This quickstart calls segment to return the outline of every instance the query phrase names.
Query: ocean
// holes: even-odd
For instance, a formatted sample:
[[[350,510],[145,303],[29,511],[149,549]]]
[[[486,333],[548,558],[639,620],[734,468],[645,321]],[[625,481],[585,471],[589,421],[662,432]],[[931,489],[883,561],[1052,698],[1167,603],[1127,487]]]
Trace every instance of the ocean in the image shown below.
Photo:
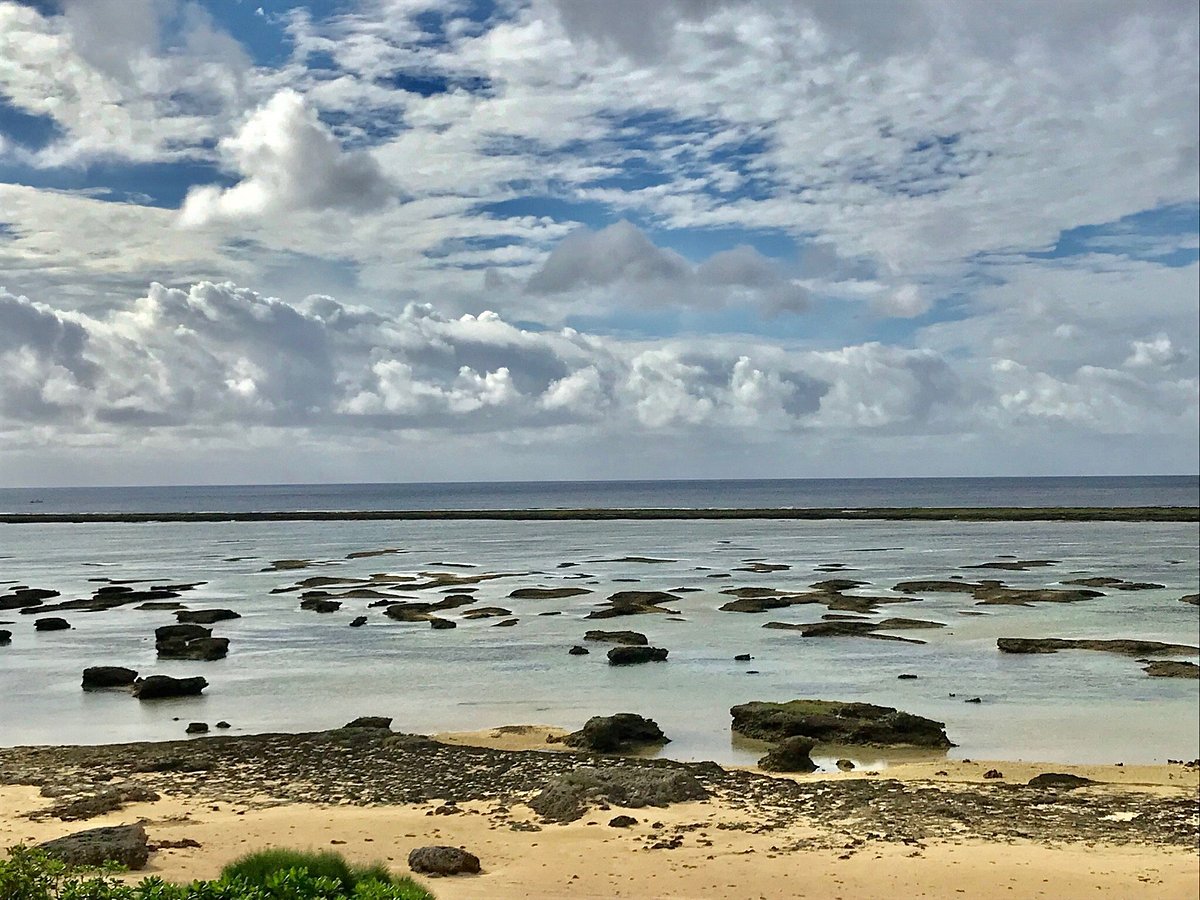
[[[466,521],[0,524],[0,597],[16,584],[60,590],[62,600],[88,596],[105,579],[205,583],[179,599],[192,609],[230,607],[242,617],[213,627],[231,642],[228,658],[213,662],[156,660],[153,629],[176,621],[171,611],[122,607],[102,612],[67,611],[70,631],[36,633],[32,615],[0,610],[13,641],[0,649],[0,745],[178,739],[188,721],[228,720],[236,733],[311,730],[337,726],[358,715],[392,715],[397,730],[427,733],[529,723],[575,728],[590,716],[628,710],[651,716],[673,740],[662,752],[672,758],[752,763],[762,751],[730,736],[728,707],[751,700],[814,698],[875,702],[945,721],[957,758],[1136,763],[1200,757],[1200,700],[1194,679],[1149,678],[1134,658],[1095,651],[1013,656],[996,651],[997,637],[1138,638],[1196,646],[1200,641],[1198,607],[1179,601],[1199,588],[1200,536],[1196,523],[791,521]],[[622,506],[1196,505],[1197,478],[716,482],[8,490],[0,492],[0,510],[42,512]],[[447,631],[387,618],[365,598],[347,599],[335,614],[300,610],[296,581],[310,577],[363,578],[382,573],[418,579],[421,572],[493,577],[471,584],[477,602],[443,614],[458,626]],[[822,622],[825,606],[801,605],[755,614],[720,610],[737,587],[800,591],[830,576],[863,582],[846,593],[894,598],[865,618],[914,617],[943,627],[880,633],[925,643],[852,637],[810,638],[763,624]],[[1157,585],[1141,590],[1109,590],[1085,602],[981,607],[965,593],[897,593],[893,586],[906,579],[999,579],[1014,587],[1063,589],[1062,582],[1098,575]],[[119,693],[84,693],[78,685],[83,666],[126,665],[144,674],[203,675],[211,684],[202,697],[150,703]],[[607,666],[604,645],[582,640],[591,628],[638,630],[671,653],[667,662],[628,667]],[[674,591],[673,614],[585,620],[615,590]],[[515,588],[575,586],[591,592],[553,601],[512,598]],[[965,569],[1009,557],[1052,561],[1025,571]],[[519,621],[511,628],[463,615],[484,605],[503,608]],[[885,755],[840,750],[865,765],[886,765]],[[395,590],[418,600],[438,599],[445,590],[407,591]],[[274,571],[271,562],[309,560],[302,570]],[[567,655],[576,643],[589,646],[588,656]],[[346,626],[360,614],[370,619],[362,629]]]
[[[1152,476],[993,478],[814,479],[531,482],[478,482],[415,484],[353,484],[20,488],[0,489],[0,512],[160,512],[362,510],[617,508],[956,507],[1059,506],[1200,506],[1200,475]]]

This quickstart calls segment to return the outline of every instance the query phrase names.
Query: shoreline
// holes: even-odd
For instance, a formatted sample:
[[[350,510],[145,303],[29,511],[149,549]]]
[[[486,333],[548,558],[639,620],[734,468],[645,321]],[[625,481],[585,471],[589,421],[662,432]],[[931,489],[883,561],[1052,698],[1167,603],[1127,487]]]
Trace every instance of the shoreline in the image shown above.
[[[973,897],[1190,897],[1198,882],[1196,801],[1200,772],[1195,766],[1069,766],[983,761],[912,765],[888,770],[781,776],[749,770],[565,751],[541,752],[546,726],[509,726],[434,739],[376,729],[343,729],[294,735],[266,734],[138,744],[0,749],[0,843],[41,841],[90,827],[142,821],[158,851],[132,881],[152,874],[175,882],[215,876],[235,856],[269,846],[338,850],[354,861],[383,860],[399,874],[410,849],[430,843],[462,846],[481,857],[483,875],[425,881],[440,900],[582,897],[838,897],[848,900],[886,896]],[[702,781],[710,797],[639,809],[594,801],[579,819],[562,823],[543,819],[525,804],[549,780],[590,767],[603,770],[685,773]],[[158,799],[139,799],[80,821],[65,821],[51,814],[57,804],[130,786],[152,790]],[[1085,775],[1097,782],[1077,790],[1049,790],[1026,785],[1029,774],[1053,771]],[[984,767],[1003,767],[1007,779],[983,779]],[[637,821],[625,829],[607,824],[621,813]]]
[[[27,513],[0,513],[0,524],[214,523],[233,522],[484,520],[517,521],[708,520],[793,520],[1023,522],[1166,522],[1179,523],[1200,522],[1200,507],[1172,506],[1135,507],[873,507],[851,508],[632,508],[344,510],[153,512]]]

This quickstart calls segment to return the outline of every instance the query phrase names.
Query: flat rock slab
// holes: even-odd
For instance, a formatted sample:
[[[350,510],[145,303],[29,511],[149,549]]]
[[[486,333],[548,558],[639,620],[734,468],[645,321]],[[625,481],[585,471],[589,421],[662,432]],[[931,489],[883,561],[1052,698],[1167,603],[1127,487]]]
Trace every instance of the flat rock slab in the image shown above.
[[[776,742],[795,736],[806,737],[820,743],[875,746],[909,746],[947,748],[953,746],[945,732],[943,723],[890,708],[864,703],[849,703],[819,700],[796,700],[784,703],[755,702],[734,706],[731,710],[733,731],[748,737]]]
[[[109,862],[116,862],[132,870],[139,870],[145,866],[149,856],[149,851],[146,831],[141,823],[97,828],[78,832],[40,844],[38,848],[69,865],[87,867],[97,867]]]
[[[1200,653],[1200,648],[1194,646],[1133,639],[1072,639],[1050,638],[999,638],[996,645],[1001,652],[1013,654],[1046,654],[1066,650],[1087,650],[1132,656],[1169,655],[1187,655]]]

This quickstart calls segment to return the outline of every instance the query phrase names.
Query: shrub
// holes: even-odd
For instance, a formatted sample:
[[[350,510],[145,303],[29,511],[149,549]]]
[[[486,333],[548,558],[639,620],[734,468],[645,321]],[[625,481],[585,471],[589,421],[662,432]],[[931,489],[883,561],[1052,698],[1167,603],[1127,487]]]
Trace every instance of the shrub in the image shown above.
[[[39,851],[19,845],[9,849],[8,859],[0,859],[0,897],[4,900],[434,900],[430,893],[407,877],[393,879],[385,866],[353,867],[333,853],[299,853],[277,850],[250,855],[230,866],[218,880],[176,885],[151,876],[135,884],[122,883],[113,877],[113,870],[75,870]],[[246,872],[231,871],[243,865]]]

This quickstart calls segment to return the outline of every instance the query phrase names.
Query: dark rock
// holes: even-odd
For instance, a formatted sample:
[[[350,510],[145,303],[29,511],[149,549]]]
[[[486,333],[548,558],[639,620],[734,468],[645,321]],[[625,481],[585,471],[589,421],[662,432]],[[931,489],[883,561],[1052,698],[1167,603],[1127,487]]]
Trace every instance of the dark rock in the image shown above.
[[[1200,594],[1195,594],[1186,595],[1180,598],[1180,602],[1196,606],[1196,605],[1200,605]]]
[[[312,611],[323,614],[333,613],[339,610],[342,604],[341,601],[331,600],[315,597],[301,600],[300,609]]]
[[[97,666],[85,668],[82,675],[82,689],[88,691],[115,688],[131,688],[139,675],[136,671],[128,668],[113,666]]]
[[[358,728],[390,730],[393,721],[392,717],[372,716],[362,716],[355,719],[343,726],[345,728]]]
[[[918,676],[914,674],[908,673],[903,673],[897,676],[897,680],[913,680],[918,678]]]
[[[584,636],[585,640],[636,646],[644,646],[648,644],[648,640],[645,635],[634,631],[614,631],[588,630]]]
[[[6,645],[11,643],[12,633],[11,631],[4,629],[0,629],[0,646]]]
[[[571,647],[568,653],[575,656],[588,655],[590,651],[587,648],[577,645]]]
[[[408,864],[411,870],[420,874],[439,876],[449,876],[465,874],[477,874],[482,870],[478,857],[460,848],[449,846],[427,846],[413,849],[408,856]]]
[[[432,616],[429,616],[428,619],[431,629],[438,630],[446,630],[456,628],[456,623],[450,620]]]
[[[583,768],[551,779],[541,792],[529,801],[528,805],[544,819],[556,822],[569,822],[580,818],[591,803],[606,803],[629,808],[664,807],[671,803],[708,799],[709,793],[695,776],[685,770],[673,768],[617,768],[599,769]]]
[[[163,659],[210,661],[226,658],[228,652],[229,640],[225,638],[202,638],[185,642],[166,642],[158,647],[158,658]]]
[[[1152,641],[1123,639],[1103,640],[1047,638],[999,638],[996,643],[999,650],[1006,653],[1021,654],[1053,653],[1062,650],[1088,650],[1134,656],[1193,654],[1200,652],[1200,648],[1193,646]]]
[[[212,630],[190,622],[189,624],[182,624],[161,626],[155,630],[155,637],[156,645],[171,641],[181,641],[185,642],[200,638],[211,637]]]
[[[845,758],[841,758],[836,761],[836,767],[841,771],[853,771],[856,767],[852,760]]]
[[[747,661],[751,661],[753,658],[751,654],[745,653],[743,654],[739,654],[734,657],[734,661],[744,662]]]
[[[1175,661],[1151,660],[1142,670],[1152,677],[1170,677],[1196,679],[1200,678],[1200,668],[1197,664],[1185,661]]]
[[[1003,773],[995,769],[990,769],[983,774],[983,778],[990,780],[1003,779]]]
[[[562,741],[569,746],[597,752],[618,752],[651,745],[660,745],[670,742],[654,721],[632,713],[619,713],[611,716],[593,717],[586,722],[582,729],[565,736]]]
[[[998,561],[963,566],[964,569],[998,569],[1016,571],[1026,571],[1030,569],[1052,566],[1058,564],[1059,560],[1041,559],[1032,559],[1028,560],[1016,559],[1006,559]]]
[[[102,790],[97,793],[76,798],[47,810],[47,814],[65,821],[86,820],[115,811],[132,802],[154,802],[160,800],[160,795],[149,788],[134,784],[129,784]]]
[[[596,610],[588,614],[585,619],[603,619],[624,616],[655,613],[678,615],[678,611],[665,608],[659,604],[680,599],[673,595],[659,591],[620,591],[608,596],[608,607]]]
[[[810,738],[797,736],[785,738],[758,761],[758,766],[765,771],[790,772],[799,772],[804,773],[814,771],[818,768],[809,756],[816,742]]]
[[[964,700],[965,703],[980,704],[982,703],[982,699],[979,697],[975,697]]]
[[[178,678],[162,675],[152,675],[134,682],[133,695],[141,700],[148,700],[199,695],[208,685],[207,680],[200,676],[184,678]]]
[[[72,627],[67,620],[57,617],[47,617],[38,619],[33,623],[36,631],[43,632],[64,630],[68,630]]]
[[[792,736],[808,737],[820,743],[880,746],[915,746],[944,748],[953,746],[945,734],[943,723],[890,708],[863,703],[848,703],[818,700],[796,700],[784,703],[752,702],[731,708],[733,731],[748,737],[777,742]]]
[[[560,587],[558,588],[522,588],[511,591],[508,597],[514,599],[560,599],[593,593],[589,589],[570,587]]]
[[[215,728],[223,730],[231,728],[230,722],[223,720],[216,722]]]
[[[1042,773],[1029,780],[1028,785],[1032,787],[1070,790],[1094,784],[1093,780],[1077,775],[1065,773]]]
[[[38,607],[42,605],[44,600],[61,595],[58,591],[43,589],[20,587],[9,593],[0,597],[0,611],[5,611]]]
[[[617,646],[609,650],[607,656],[610,665],[627,665],[661,661],[666,661],[669,652],[667,649],[641,646]]]
[[[619,815],[609,820],[608,826],[616,828],[627,828],[635,825],[639,822],[636,818],[626,815]]]
[[[349,627],[357,628],[365,625],[368,621],[368,617],[364,615],[356,617],[349,623]]]
[[[512,611],[501,607],[483,607],[470,610],[463,614],[463,618],[467,620],[471,620],[491,618],[500,618],[507,617],[512,615]]]
[[[511,627],[517,625],[520,620],[516,618],[511,618],[493,624],[493,627]]]
[[[146,831],[140,823],[91,829],[75,833],[40,844],[37,848],[69,865],[83,867],[97,867],[109,862],[118,863],[132,870],[142,869],[148,860],[149,852]]]
[[[206,609],[202,610],[181,610],[176,613],[176,620],[181,623],[189,623],[205,625],[228,620],[237,619],[241,617],[238,613],[228,609]]]
[[[185,730],[187,734],[203,734],[208,733],[209,727],[207,723],[203,722],[190,722],[187,726]]]

